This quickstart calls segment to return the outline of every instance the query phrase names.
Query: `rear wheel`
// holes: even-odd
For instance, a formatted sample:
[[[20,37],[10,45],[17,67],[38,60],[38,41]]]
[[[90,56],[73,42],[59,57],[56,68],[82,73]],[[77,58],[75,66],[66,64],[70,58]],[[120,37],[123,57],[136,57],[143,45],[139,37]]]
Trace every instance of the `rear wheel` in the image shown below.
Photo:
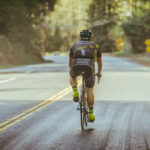
[[[85,93],[84,102],[85,106],[84,107],[84,118],[85,124],[87,127],[88,123],[88,108],[87,99],[87,95]]]
[[[84,110],[84,106],[82,98],[81,97],[80,108],[80,115],[81,125],[81,129],[84,130],[85,117]]]
[[[87,127],[88,123],[88,114],[86,113],[85,112],[84,117],[85,124]]]
[[[80,116],[81,120],[81,127],[83,131],[86,125],[87,127],[88,123],[88,111],[87,107],[88,109],[87,105],[88,107],[87,102],[87,96],[85,90],[86,89],[82,89],[81,97],[80,106],[80,114],[81,118]]]

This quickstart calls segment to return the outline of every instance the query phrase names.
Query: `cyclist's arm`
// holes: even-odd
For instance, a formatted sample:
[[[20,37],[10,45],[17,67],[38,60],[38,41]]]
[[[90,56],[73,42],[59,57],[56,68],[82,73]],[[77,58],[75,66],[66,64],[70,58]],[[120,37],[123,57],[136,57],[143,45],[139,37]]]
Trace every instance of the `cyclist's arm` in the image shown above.
[[[98,70],[98,74],[101,74],[102,66],[102,54],[100,49],[98,45],[97,46],[97,56]]]
[[[70,55],[69,58],[69,68],[73,67],[72,66],[72,63],[73,59]]]
[[[101,74],[102,66],[102,57],[98,57],[97,59],[98,67],[98,74]]]
[[[73,67],[72,66],[73,56],[73,49],[71,48],[69,56],[69,68]]]

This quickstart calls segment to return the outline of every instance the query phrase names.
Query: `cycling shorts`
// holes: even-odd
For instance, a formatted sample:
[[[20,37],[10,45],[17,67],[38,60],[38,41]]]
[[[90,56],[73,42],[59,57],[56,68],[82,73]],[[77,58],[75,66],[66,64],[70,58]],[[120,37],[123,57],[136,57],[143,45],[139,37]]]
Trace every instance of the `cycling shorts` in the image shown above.
[[[95,76],[94,73],[88,74],[89,73],[85,74],[85,77],[84,77],[85,78],[85,85],[87,88],[93,88],[95,83]],[[78,74],[78,72],[74,71],[71,67],[71,70],[70,70],[70,75],[72,78],[75,78],[81,74]],[[88,74],[88,75],[87,74]]]

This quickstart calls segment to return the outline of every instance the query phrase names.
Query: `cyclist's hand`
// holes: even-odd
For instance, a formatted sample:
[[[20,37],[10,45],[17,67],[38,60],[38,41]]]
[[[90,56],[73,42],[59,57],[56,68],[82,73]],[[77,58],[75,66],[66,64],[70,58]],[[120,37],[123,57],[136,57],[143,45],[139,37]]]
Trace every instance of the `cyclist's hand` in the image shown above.
[[[102,77],[102,73],[96,73],[96,77],[97,75],[100,79]]]

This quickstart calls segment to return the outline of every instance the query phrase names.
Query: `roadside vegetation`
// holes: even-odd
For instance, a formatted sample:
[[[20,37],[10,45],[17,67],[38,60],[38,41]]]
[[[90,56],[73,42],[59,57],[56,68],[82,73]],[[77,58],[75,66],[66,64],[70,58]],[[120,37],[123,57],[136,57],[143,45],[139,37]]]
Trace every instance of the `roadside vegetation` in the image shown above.
[[[22,64],[39,63],[44,61],[42,56],[48,53],[51,53],[55,51],[62,53],[69,50],[72,44],[77,40],[79,40],[79,35],[80,31],[86,28],[92,31],[93,35],[93,40],[98,44],[99,44],[103,52],[109,52],[115,55],[130,57],[136,60],[141,61],[147,64],[149,61],[149,55],[146,50],[145,40],[150,39],[150,0],[84,0],[80,1],[72,0],[27,0],[6,0],[0,2],[0,67],[19,65]]]
[[[109,55],[119,57],[123,57],[128,58],[133,61],[138,62],[138,63],[143,65],[148,66],[150,67],[150,53],[145,53],[147,52],[141,53],[137,53],[127,52],[127,53],[123,51],[120,52],[116,51],[117,52],[109,53],[107,54]]]
[[[33,63],[44,62],[43,57],[42,59],[41,54],[43,43],[43,39],[41,38],[42,30],[42,22],[43,18],[46,14],[47,13],[53,11],[56,0],[43,0],[45,1],[39,0],[3,0],[1,1],[0,2],[0,62],[1,66],[11,66],[21,64],[26,64]]]
[[[103,52],[108,52],[112,55],[122,57],[127,57],[137,62],[145,65],[150,66],[150,42],[149,45],[145,45],[146,40],[150,40],[150,1],[148,0],[123,0],[125,1],[117,0],[112,0],[107,1],[103,0],[95,0],[94,3],[91,3],[89,11],[89,19],[92,23],[96,20],[97,20],[91,27],[92,32],[93,30],[94,36],[94,40],[100,45]]]

